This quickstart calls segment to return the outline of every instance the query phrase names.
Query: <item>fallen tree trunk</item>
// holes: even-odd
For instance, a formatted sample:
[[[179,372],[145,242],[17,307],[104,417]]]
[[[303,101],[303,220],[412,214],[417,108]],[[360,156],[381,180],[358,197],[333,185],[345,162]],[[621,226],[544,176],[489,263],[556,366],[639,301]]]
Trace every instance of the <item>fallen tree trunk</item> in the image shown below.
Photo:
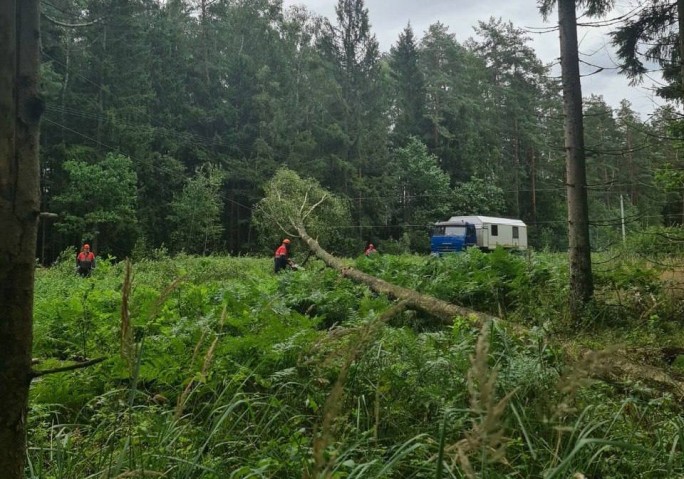
[[[295,172],[282,168],[265,187],[265,196],[256,206],[252,219],[269,227],[275,225],[288,236],[299,236],[313,253],[330,267],[337,270],[343,275],[366,285],[374,291],[402,301],[409,308],[422,311],[440,319],[443,324],[452,324],[455,317],[463,317],[472,321],[473,326],[483,327],[494,322],[517,335],[526,336],[530,333],[525,326],[502,320],[494,316],[457,305],[392,284],[349,266],[325,251],[307,232],[305,226],[308,222],[312,227],[348,221],[347,209],[343,201],[324,189],[314,180],[300,178]],[[560,344],[571,367],[570,375],[579,378],[594,377],[609,381],[621,381],[625,378],[639,381],[663,391],[672,392],[679,400],[684,399],[684,382],[678,377],[669,373],[667,369],[649,365],[647,361],[634,361],[628,353],[618,353],[614,350],[604,351],[593,351],[587,348],[570,348],[570,344]],[[327,229],[323,228],[316,233],[325,235]]]
[[[597,377],[607,382],[623,382],[627,379],[636,379],[647,386],[661,391],[665,390],[671,392],[676,398],[680,400],[684,399],[684,381],[677,379],[661,368],[646,364],[639,364],[632,361],[625,356],[617,355],[612,355],[606,362],[602,371]]]
[[[499,321],[496,317],[438,299],[428,295],[422,294],[410,289],[395,285],[346,265],[340,260],[324,250],[315,239],[311,238],[301,226],[297,231],[300,236],[307,244],[317,257],[324,261],[326,265],[339,271],[345,276],[367,285],[374,291],[406,302],[407,308],[423,311],[441,319],[446,324],[452,323],[454,318],[459,316],[473,319],[476,326],[481,327],[489,321]]]
[[[684,399],[684,381],[681,374],[671,373],[664,368],[650,364],[643,357],[641,362],[633,360],[634,353],[638,355],[638,350],[608,348],[602,351],[594,351],[586,348],[574,353],[567,347],[566,355],[574,364],[575,371],[582,371],[584,376],[602,380],[609,383],[618,384],[636,380],[648,388],[670,392],[679,400]],[[649,350],[650,354],[665,355],[670,348],[665,347],[657,350]]]
[[[473,325],[480,328],[489,323],[496,322],[517,334],[524,334],[529,332],[524,326],[504,321],[494,316],[450,303],[412,290],[392,284],[349,266],[323,249],[316,240],[309,236],[303,227],[297,227],[297,232],[314,254],[330,267],[339,271],[344,276],[365,284],[374,291],[402,301],[408,308],[422,311],[441,319],[444,324],[452,324],[455,317],[461,316],[473,320]],[[606,351],[599,352],[588,349],[578,350],[579,358],[572,360],[577,368],[584,369],[589,376],[609,382],[621,382],[627,379],[636,380],[662,391],[670,392],[680,400],[684,399],[684,381],[672,377],[666,370],[646,364],[640,364],[629,360],[626,354]],[[592,364],[600,363],[599,367],[587,367],[587,361],[590,357]]]

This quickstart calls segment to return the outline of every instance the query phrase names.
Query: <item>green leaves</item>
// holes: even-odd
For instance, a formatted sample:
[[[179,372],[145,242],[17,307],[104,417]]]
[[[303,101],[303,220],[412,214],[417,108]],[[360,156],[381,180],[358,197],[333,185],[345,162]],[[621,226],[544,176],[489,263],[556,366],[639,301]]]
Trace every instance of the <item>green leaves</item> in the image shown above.
[[[194,178],[188,179],[182,191],[174,200],[171,205],[171,212],[168,217],[174,228],[171,235],[175,251],[204,254],[217,249],[223,228],[220,220],[223,207],[223,203],[220,196],[224,173],[218,168],[209,164],[196,169]]]
[[[505,210],[505,201],[504,191],[491,180],[488,181],[477,177],[473,177],[467,182],[459,184],[454,190],[454,196],[452,201],[455,206],[452,214],[459,215],[470,215],[475,214],[496,216],[502,214]]]
[[[477,333],[466,319],[444,331],[415,320],[415,312],[405,311],[380,326],[377,322],[393,303],[312,260],[306,270],[273,276],[270,259],[223,257],[146,258],[135,265],[130,300],[131,321],[137,345],[144,341],[135,390],[130,387],[130,371],[117,356],[123,266],[112,262],[85,281],[73,274],[71,252],[62,265],[37,270],[34,357],[67,358],[82,354],[82,338],[86,338],[87,354],[112,358],[90,369],[44,377],[32,384],[29,455],[35,477],[66,479],[128,471],[167,471],[184,478],[247,476],[298,477],[313,470],[313,445],[326,414],[331,414],[325,458],[334,474],[359,478],[434,477],[437,469],[457,477],[461,472],[449,452],[437,466],[440,444],[457,444],[482,411],[470,404],[466,384]],[[507,438],[506,462],[484,464],[474,457],[485,457],[480,449],[471,450],[475,472],[492,478],[533,477],[579,470],[599,476],[659,478],[665,463],[671,476],[684,472],[680,449],[682,426],[676,401],[633,384],[574,386],[577,398],[559,392],[569,379],[558,379],[566,365],[558,342],[549,340],[548,327],[558,328],[567,293],[561,290],[567,267],[560,255],[515,256],[501,250],[488,254],[472,249],[468,253],[437,258],[413,255],[359,258],[357,266],[394,282],[458,301],[483,304],[513,320],[544,325],[525,337],[509,336],[503,328],[493,326],[489,348],[480,348],[479,363],[499,372],[488,393],[496,401],[512,393],[513,414],[504,414],[491,424]],[[635,298],[654,295],[662,302],[661,290],[649,287],[658,277],[634,266],[606,272],[599,284],[599,298],[623,290]],[[344,364],[349,373],[338,387],[339,401],[333,414],[326,401]],[[618,315],[616,322],[636,321],[629,334],[642,330],[641,320]],[[655,306],[629,314],[666,314]],[[591,341],[602,341],[601,330],[592,330]],[[184,415],[173,417],[180,400]],[[575,341],[562,344],[570,349],[579,346]],[[659,321],[648,320],[657,331]]]
[[[270,238],[277,242],[276,238],[284,234],[294,237],[299,236],[297,228],[304,227],[312,237],[318,237],[323,244],[332,240],[339,235],[339,230],[350,223],[349,210],[346,202],[337,196],[322,188],[316,180],[308,178],[302,178],[295,172],[281,167],[266,186],[264,198],[256,205],[253,220],[256,227]]]
[[[135,234],[137,197],[137,176],[133,168],[133,164],[130,158],[110,152],[102,161],[90,162],[74,160],[66,161],[63,166],[68,176],[68,185],[64,191],[53,199],[61,219],[56,223],[57,228],[77,240],[94,238],[101,232],[100,252],[114,240],[109,235],[129,236],[133,239]]]

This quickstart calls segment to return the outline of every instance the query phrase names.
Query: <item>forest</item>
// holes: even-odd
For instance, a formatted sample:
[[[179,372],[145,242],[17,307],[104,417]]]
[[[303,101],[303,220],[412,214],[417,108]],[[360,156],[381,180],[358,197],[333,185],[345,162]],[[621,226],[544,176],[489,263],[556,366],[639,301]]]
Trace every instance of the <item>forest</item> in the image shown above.
[[[42,211],[56,213],[57,219],[41,223],[40,263],[51,264],[65,248],[89,241],[99,254],[124,258],[135,248],[167,247],[171,252],[239,254],[272,251],[279,239],[257,234],[250,218],[265,184],[281,165],[314,179],[349,202],[351,223],[339,226],[337,251],[355,255],[368,239],[426,253],[431,224],[457,214],[479,214],[520,218],[530,225],[530,242],[536,247],[560,252],[567,249],[562,100],[559,81],[537,57],[524,30],[498,18],[485,19],[475,26],[474,38],[459,43],[446,25],[436,22],[426,32],[414,32],[408,24],[388,53],[380,51],[362,2],[342,2],[337,18],[323,19],[299,6],[283,10],[279,1],[45,0],[42,4],[41,86],[47,103],[41,130]],[[678,118],[674,107],[662,107],[644,120],[626,102],[608,106],[602,98],[590,95],[584,104],[592,247],[602,250],[620,240],[620,201],[623,197],[628,233],[657,225],[681,225],[684,214],[680,156],[672,132]]]
[[[684,477],[684,183],[682,99],[684,95],[684,3],[649,0],[616,17],[612,0],[539,0],[539,17],[559,21],[552,29],[560,48],[560,77],[535,55],[529,31],[502,18],[483,18],[468,39],[459,39],[440,21],[419,33],[408,23],[387,52],[381,51],[364,0],[336,0],[336,18],[324,18],[301,6],[284,8],[281,0],[0,0],[0,361],[0,479],[434,478],[655,479]],[[579,88],[578,30],[608,24],[619,72],[635,83],[658,71],[657,93],[666,103],[644,118],[625,99],[617,106]],[[520,218],[527,226],[530,247],[520,250],[470,248],[442,256],[430,254],[430,226],[455,214]],[[82,278],[76,271],[78,249],[88,242],[96,254],[95,268]],[[274,250],[287,237],[294,266],[274,272]],[[371,240],[378,252],[362,254]]]

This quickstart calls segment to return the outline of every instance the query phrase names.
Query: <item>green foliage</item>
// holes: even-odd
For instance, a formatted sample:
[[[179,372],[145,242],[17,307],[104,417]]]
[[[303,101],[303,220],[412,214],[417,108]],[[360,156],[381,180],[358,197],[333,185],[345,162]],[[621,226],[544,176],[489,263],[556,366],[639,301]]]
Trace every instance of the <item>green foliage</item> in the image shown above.
[[[426,249],[428,234],[416,226],[459,213],[498,214],[528,219],[531,244],[559,252],[567,247],[559,89],[532,50],[524,31],[498,20],[478,24],[473,41],[459,43],[445,24],[432,24],[419,42],[407,26],[388,56],[380,54],[363,0],[340,0],[335,25],[299,7],[287,11],[275,0],[236,1],[52,0],[42,6],[49,18],[91,25],[77,30],[42,21],[43,82],[46,110],[41,135],[43,185],[47,210],[61,214],[57,224],[41,223],[48,258],[61,257],[53,268],[36,270],[35,349],[44,369],[87,357],[108,357],[93,368],[39,378],[32,387],[27,477],[58,479],[86,477],[311,477],[324,470],[330,477],[464,477],[463,446],[490,417],[475,400],[485,384],[495,384],[491,405],[513,394],[494,426],[508,439],[505,462],[488,462],[488,446],[472,447],[471,458],[478,477],[567,477],[579,471],[589,477],[677,477],[684,474],[681,404],[642,383],[574,385],[566,352],[588,345],[681,346],[680,231],[647,226],[681,224],[680,153],[682,124],[674,108],[662,108],[646,123],[624,102],[617,112],[599,98],[591,98],[585,113],[594,246],[610,249],[597,255],[597,294],[583,324],[567,324],[567,259],[565,255],[468,252],[439,259],[408,254]],[[492,374],[469,380],[470,355],[478,356],[475,332],[463,318],[448,329],[411,310],[380,323],[391,302],[311,261],[304,270],[273,276],[271,258],[169,255],[165,248],[203,254],[225,249],[242,253],[261,247],[269,249],[301,225],[330,249],[357,256],[362,242],[372,236],[382,254],[356,260],[356,266],[390,281],[532,326],[533,333],[521,338],[494,327],[488,351],[478,350]],[[135,362],[119,357],[124,266],[106,253],[125,258],[135,248],[134,280],[128,300]],[[671,33],[649,7],[635,17],[629,39],[652,35],[657,53]],[[74,275],[74,244],[83,239],[98,239],[99,266],[87,280]],[[610,250],[619,237],[619,196],[625,199],[630,236],[627,250]],[[611,5],[603,0],[578,2],[592,16]],[[679,62],[665,57],[667,81],[677,78]],[[314,459],[315,441],[326,438],[322,458]],[[325,403],[337,391],[335,408]]]
[[[395,118],[394,123],[393,136],[400,145],[407,139],[420,134],[423,127],[425,106],[424,101],[424,73],[419,69],[418,48],[413,30],[409,24],[400,34],[396,44],[390,49],[389,62],[392,80],[391,89],[394,102],[393,114]]]
[[[410,246],[413,251],[427,252],[429,248],[427,226],[444,217],[449,215],[453,208],[453,196],[451,188],[449,175],[439,166],[439,161],[437,157],[429,153],[426,145],[413,136],[405,146],[396,150],[390,168],[394,173],[396,184],[394,222],[400,225],[408,225],[412,226],[405,233]],[[415,228],[423,224],[426,228]]]
[[[223,207],[220,195],[220,190],[225,174],[219,169],[210,165],[196,169],[194,178],[188,179],[181,193],[171,204],[171,212],[167,218],[173,226],[171,237],[175,251],[185,251],[189,253],[196,253],[205,254],[209,251],[215,251],[223,229],[220,220]]]
[[[455,206],[454,215],[470,215],[475,214],[496,216],[501,214],[505,207],[504,196],[503,190],[492,182],[479,178],[473,178],[469,181],[461,184],[455,188],[452,201]]]
[[[280,234],[254,235],[253,206],[263,198],[264,187],[281,165],[314,180],[346,202],[354,233],[354,241],[381,241],[409,237],[409,250],[423,253],[427,242],[419,225],[463,211],[519,217],[529,224],[530,245],[563,251],[567,227],[563,184],[564,166],[558,83],[549,78],[548,69],[536,56],[525,30],[495,18],[475,25],[474,38],[461,42],[441,23],[429,25],[419,39],[408,24],[386,56],[380,50],[369,17],[367,1],[339,0],[334,19],[321,18],[303,8],[286,8],[277,0],[237,1],[55,0],[54,5],[43,5],[47,16],[63,23],[88,24],[88,28],[69,29],[49,21],[42,22],[42,85],[47,107],[41,133],[41,166],[46,211],[61,213],[58,224],[43,223],[45,264],[53,261],[64,248],[99,232],[98,251],[128,257],[140,233],[153,249],[165,245],[173,251],[246,253],[273,247]],[[615,221],[619,194],[624,196],[630,214],[628,226],[681,223],[681,191],[654,188],[654,171],[681,168],[678,142],[660,138],[681,138],[679,120],[672,107],[662,107],[646,122],[624,101],[616,111],[599,98],[591,98],[585,113],[593,216],[601,224]],[[424,204],[398,204],[399,193],[407,178],[400,180],[399,150],[410,146],[416,137],[428,150],[410,152],[412,158],[429,157],[457,188],[455,193],[434,187]],[[82,172],[63,167],[71,161],[108,169],[107,151],[130,157],[136,177],[133,190],[111,175],[93,192],[72,176]],[[197,217],[186,208],[200,180],[195,174],[213,166],[227,173],[222,183],[212,189],[223,209],[216,217],[213,199],[211,217],[192,238]],[[337,251],[354,252],[348,229],[326,232]],[[609,227],[602,227],[592,239],[602,248],[615,239]],[[610,2],[580,2],[596,13]],[[648,9],[636,16],[658,31],[660,22],[651,25]],[[103,210],[88,222],[83,218],[102,202]],[[431,174],[420,177],[435,180],[435,170],[426,164]],[[416,199],[425,189],[414,184]]]
[[[647,258],[651,258],[655,259],[665,256],[677,256],[684,253],[684,233],[680,227],[650,227],[634,233],[628,236],[626,246],[630,250]]]
[[[134,240],[136,232],[136,206],[137,202],[136,187],[137,178],[130,158],[119,154],[109,153],[104,160],[95,163],[76,160],[66,161],[63,166],[68,175],[68,187],[58,196],[53,199],[60,217],[55,226],[70,237],[80,240],[91,240],[97,236],[100,241],[99,253],[105,252],[115,245]]]
[[[489,413],[478,406],[484,384],[493,384],[492,399],[495,403],[510,394],[509,403],[495,424],[506,436],[505,463],[480,460],[481,448],[469,453],[477,473],[492,478],[561,476],[572,470],[603,477],[675,477],[683,472],[681,406],[672,398],[635,383],[588,385],[582,378],[586,367],[565,362],[566,352],[548,335],[549,329],[564,332],[560,310],[565,302],[565,258],[551,255],[515,256],[500,249],[488,255],[476,250],[440,258],[381,255],[358,259],[355,266],[399,284],[480,307],[535,326],[527,336],[512,336],[496,325],[491,329],[485,357],[488,366],[475,376],[471,357],[484,354],[469,321],[462,318],[446,329],[430,323],[430,319],[406,310],[387,322],[378,321],[392,303],[311,260],[305,270],[273,275],[270,259],[217,257],[169,256],[163,252],[145,255],[133,265],[133,283],[128,301],[137,361],[132,370],[119,355],[123,265],[104,258],[92,278],[82,279],[73,272],[73,248],[56,267],[37,270],[34,356],[42,359],[39,369],[59,367],[64,361],[104,355],[108,360],[90,368],[40,378],[32,387],[27,477],[71,478],[169,471],[178,478],[213,478],[254,476],[287,477],[313,476],[315,469],[314,439],[328,435],[324,456],[328,469],[341,477],[434,477],[438,468],[457,477],[465,473],[457,452],[466,438],[478,438],[475,425],[485,426]],[[652,296],[665,304],[665,289],[658,287],[656,274],[624,258],[621,267],[599,272],[597,300],[610,307],[618,291],[624,298]],[[326,402],[344,367],[348,369],[335,410]],[[614,311],[617,319],[639,325],[641,310],[635,307]],[[603,325],[589,332],[593,343],[606,334]],[[617,333],[622,338],[643,341],[646,337]],[[441,468],[434,461],[442,451]]]
[[[263,238],[270,239],[271,244],[279,243],[278,239],[283,233],[292,237],[299,236],[298,228],[305,228],[309,235],[316,238],[324,245],[334,244],[335,240],[339,240],[341,233],[340,229],[350,224],[348,205],[345,201],[321,187],[315,179],[302,178],[294,172],[285,168],[280,168],[265,187],[265,197],[257,204],[253,218],[254,226],[263,234]]]
[[[440,258],[432,257],[404,256],[400,257],[388,256],[361,261],[358,265],[362,270],[397,284],[424,292],[445,300],[505,317],[512,313],[526,319],[533,310],[536,317],[545,311],[548,315],[556,308],[561,308],[563,284],[560,279],[551,274],[555,267],[539,255],[529,259],[508,252],[500,248],[491,253],[485,253],[473,248],[462,254],[446,255]]]

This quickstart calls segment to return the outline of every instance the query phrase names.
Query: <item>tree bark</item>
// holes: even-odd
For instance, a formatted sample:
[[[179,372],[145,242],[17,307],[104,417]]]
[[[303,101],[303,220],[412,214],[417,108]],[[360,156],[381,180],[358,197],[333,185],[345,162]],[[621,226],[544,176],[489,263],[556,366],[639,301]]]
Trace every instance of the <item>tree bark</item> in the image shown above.
[[[586,176],[582,107],[582,99],[579,66],[577,35],[576,0],[558,0],[558,15],[559,23],[564,115],[565,119],[566,182],[567,194],[570,282],[569,302],[572,319],[579,322],[585,304],[593,297],[593,283],[591,263]]]
[[[537,210],[536,187],[536,152],[530,148],[529,152],[530,156],[531,172],[530,171],[531,182],[531,194],[532,212],[531,210],[532,218],[532,223],[536,228],[537,214]]]
[[[39,48],[39,0],[0,0],[0,232],[0,304],[2,308],[0,315],[0,469],[3,479],[20,479],[24,477],[26,423],[31,367],[33,289],[40,191],[38,149],[39,121],[43,108],[38,92]]]
[[[682,90],[682,97],[684,97],[684,0],[677,0],[678,27],[679,35],[679,45],[680,77],[680,86]]]
[[[445,325],[452,324],[454,317],[461,316],[471,318],[474,326],[480,328],[493,321],[498,322],[517,335],[529,334],[529,330],[523,325],[502,321],[500,318],[449,303],[409,289],[397,286],[348,266],[322,248],[317,241],[309,236],[304,227],[295,227],[302,240],[306,242],[313,253],[330,267],[341,272],[343,276],[365,284],[374,291],[402,301],[402,305],[410,309],[420,310],[439,318]],[[664,369],[646,364],[642,357],[635,361],[628,358],[635,353],[626,350],[616,351],[596,351],[586,348],[575,350],[567,347],[566,356],[574,363],[572,367],[591,377],[614,383],[622,383],[626,379],[640,381],[660,391],[670,392],[679,400],[684,399],[684,380],[673,375]],[[657,351],[650,351],[651,356]]]
[[[314,239],[309,236],[303,227],[297,227],[297,232],[313,252],[330,267],[339,271],[345,276],[367,285],[374,291],[404,301],[408,308],[420,310],[439,318],[446,324],[451,323],[455,317],[460,316],[472,318],[477,326],[482,327],[487,321],[494,321],[499,319],[493,316],[449,303],[431,296],[422,294],[410,289],[395,285],[346,265],[342,261],[325,251]]]

